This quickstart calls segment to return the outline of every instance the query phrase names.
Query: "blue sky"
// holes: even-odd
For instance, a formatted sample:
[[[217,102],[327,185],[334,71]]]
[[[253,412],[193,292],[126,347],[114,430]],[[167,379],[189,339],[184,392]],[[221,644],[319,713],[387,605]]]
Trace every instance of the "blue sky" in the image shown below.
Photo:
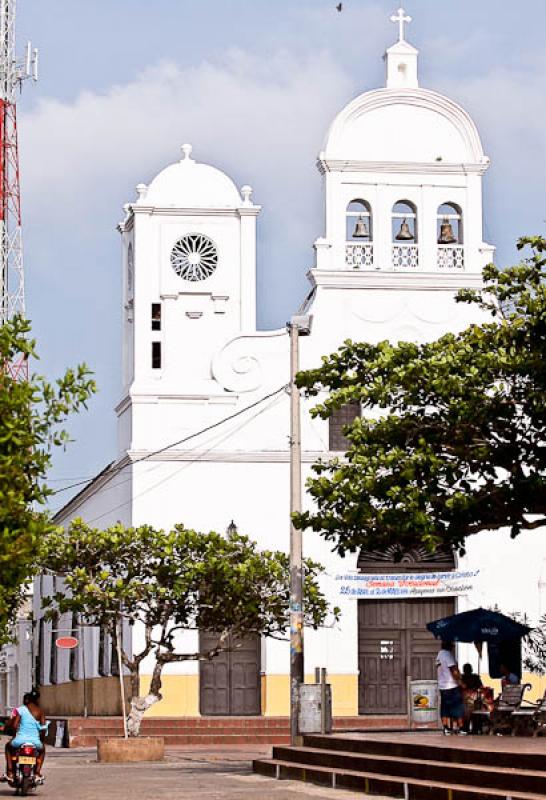
[[[396,38],[396,28],[387,20],[397,5],[396,0],[345,0],[342,14],[335,12],[336,0],[46,0],[19,0],[19,49],[30,38],[41,51],[41,78],[38,86],[27,86],[20,103],[21,159],[28,308],[42,356],[40,370],[53,377],[67,365],[85,360],[95,372],[100,390],[87,412],[69,426],[78,442],[56,460],[55,487],[62,485],[61,479],[92,475],[115,455],[115,419],[112,409],[119,398],[120,338],[120,250],[115,225],[121,218],[121,204],[133,199],[136,183],[147,182],[166,164],[177,159],[181,142],[192,141],[196,159],[213,163],[228,172],[239,185],[250,183],[263,210],[259,223],[258,278],[259,326],[280,327],[307,291],[305,273],[312,262],[312,241],[322,233],[322,190],[314,161],[331,118],[356,94],[384,84],[382,53]],[[460,101],[476,120],[492,165],[485,182],[485,238],[498,247],[497,262],[504,265],[516,259],[514,244],[519,234],[544,232],[546,168],[546,52],[544,46],[545,0],[440,3],[436,0],[407,0],[406,9],[414,17],[407,38],[420,49],[420,84]]]

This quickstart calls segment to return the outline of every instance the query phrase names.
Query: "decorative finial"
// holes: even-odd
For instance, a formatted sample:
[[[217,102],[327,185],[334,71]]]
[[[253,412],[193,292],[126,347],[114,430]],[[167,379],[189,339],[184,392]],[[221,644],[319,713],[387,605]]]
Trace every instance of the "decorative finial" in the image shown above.
[[[184,155],[184,160],[188,160],[190,161],[194,160],[191,157],[192,152],[193,148],[191,144],[186,143],[181,146],[181,149]]]
[[[136,191],[138,195],[138,200],[144,200],[146,196],[148,190],[148,186],[147,185],[143,183],[139,183],[136,187]]]
[[[413,17],[407,15],[404,8],[400,7],[398,10],[396,15],[392,15],[390,19],[392,23],[398,23],[399,27],[399,41],[401,42],[405,41],[405,23],[411,23]]]
[[[252,205],[252,198],[251,198],[253,190],[251,186],[247,185],[241,186],[241,192],[243,199],[243,205]]]

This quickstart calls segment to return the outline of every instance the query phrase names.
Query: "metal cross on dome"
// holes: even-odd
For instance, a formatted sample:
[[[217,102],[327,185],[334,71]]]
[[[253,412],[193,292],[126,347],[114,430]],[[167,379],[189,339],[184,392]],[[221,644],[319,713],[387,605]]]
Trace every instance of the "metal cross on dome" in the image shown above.
[[[399,41],[405,41],[405,24],[412,22],[412,16],[407,15],[404,8],[400,7],[398,10],[396,15],[390,17],[391,22],[399,24]]]

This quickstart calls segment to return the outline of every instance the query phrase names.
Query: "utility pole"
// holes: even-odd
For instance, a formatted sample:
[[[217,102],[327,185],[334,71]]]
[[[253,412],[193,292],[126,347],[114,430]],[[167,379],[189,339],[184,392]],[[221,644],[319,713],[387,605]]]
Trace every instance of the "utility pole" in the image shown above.
[[[299,737],[298,721],[300,701],[300,687],[304,682],[304,635],[303,596],[303,563],[302,532],[295,527],[292,518],[293,514],[301,511],[302,502],[301,493],[301,425],[300,392],[295,382],[296,375],[299,370],[299,337],[309,335],[311,331],[312,316],[308,315],[293,316],[287,327],[290,339],[290,412],[291,416],[290,433],[290,609],[290,728],[292,745],[297,745]]]
[[[28,44],[25,60],[18,61],[16,54],[16,0],[0,0],[0,324],[4,324],[15,315],[25,316],[25,297],[22,241],[18,143],[16,101],[18,92],[27,78],[38,79],[38,52]],[[4,366],[15,379],[28,377],[27,359],[20,355],[14,362]]]

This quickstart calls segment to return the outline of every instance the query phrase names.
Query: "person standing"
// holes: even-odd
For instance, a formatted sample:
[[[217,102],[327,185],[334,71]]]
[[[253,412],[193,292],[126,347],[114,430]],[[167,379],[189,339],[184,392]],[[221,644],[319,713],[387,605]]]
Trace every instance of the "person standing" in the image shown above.
[[[483,687],[481,679],[479,675],[474,673],[470,663],[463,664],[463,670],[461,678],[461,687],[465,714],[464,719],[465,720],[464,727],[465,731],[470,732],[473,725],[472,717],[475,710],[477,710],[480,700],[480,691]]]
[[[444,735],[455,733],[461,735],[466,735],[464,728],[464,707],[461,686],[461,677],[453,651],[454,647],[453,642],[443,640],[437,657],[438,683],[441,700],[441,717]]]

